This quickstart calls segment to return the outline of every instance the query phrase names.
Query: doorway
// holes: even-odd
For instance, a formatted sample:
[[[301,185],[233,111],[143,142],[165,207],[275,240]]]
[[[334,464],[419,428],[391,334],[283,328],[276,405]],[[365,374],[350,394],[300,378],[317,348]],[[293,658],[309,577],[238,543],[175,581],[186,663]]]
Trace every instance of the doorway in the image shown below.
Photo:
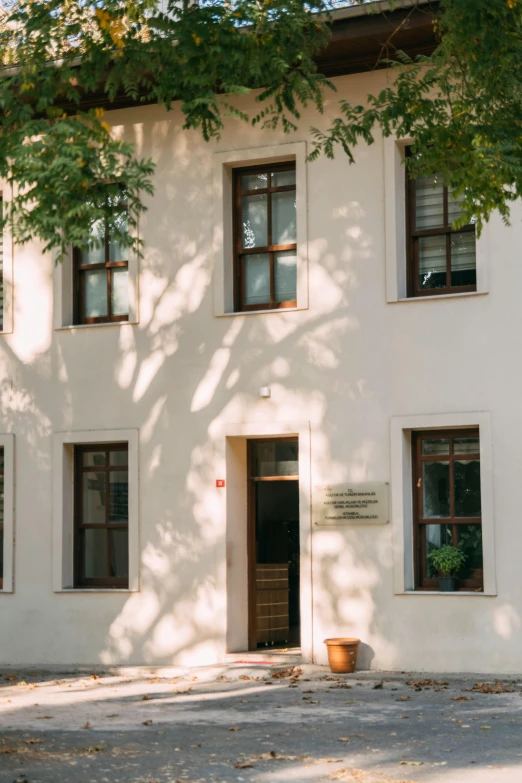
[[[248,444],[248,545],[249,571],[249,649],[254,650],[267,648],[300,647],[300,566],[298,438],[253,439]]]

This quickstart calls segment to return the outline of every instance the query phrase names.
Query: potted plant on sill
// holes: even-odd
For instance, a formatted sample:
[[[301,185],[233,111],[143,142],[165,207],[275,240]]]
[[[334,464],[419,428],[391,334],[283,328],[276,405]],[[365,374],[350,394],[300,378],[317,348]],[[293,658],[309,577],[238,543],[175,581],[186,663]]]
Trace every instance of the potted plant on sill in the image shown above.
[[[428,558],[435,569],[438,573],[439,591],[444,592],[454,592],[456,588],[456,579],[459,571],[466,561],[466,556],[460,548],[450,545],[445,545],[428,553]]]

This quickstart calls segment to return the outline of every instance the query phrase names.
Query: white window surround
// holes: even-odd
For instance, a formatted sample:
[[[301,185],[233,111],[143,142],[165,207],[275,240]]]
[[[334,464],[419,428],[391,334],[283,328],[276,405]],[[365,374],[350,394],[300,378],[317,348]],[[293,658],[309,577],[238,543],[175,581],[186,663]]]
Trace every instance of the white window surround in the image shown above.
[[[497,594],[496,581],[494,519],[491,418],[488,412],[464,413],[429,414],[395,417],[391,418],[391,463],[392,517],[394,588],[395,595],[408,594],[419,596],[433,595],[445,596],[493,596]],[[414,583],[412,455],[411,436],[414,430],[461,428],[479,428],[480,443],[482,527],[484,578],[484,592],[434,593],[414,590]]]
[[[13,265],[13,247],[14,243],[9,224],[4,227],[3,234],[3,282],[4,286],[3,319],[3,325],[0,334],[8,334],[13,332],[13,282],[14,278]],[[4,184],[0,183],[0,193],[3,203],[7,203],[10,201],[12,192],[10,187]]]
[[[214,316],[259,315],[263,313],[281,312],[281,310],[262,310],[239,312],[234,309],[234,276],[233,211],[233,169],[245,166],[288,161],[296,161],[297,272],[297,308],[285,308],[284,312],[308,309],[308,263],[306,142],[295,142],[270,146],[226,151],[214,154],[213,190],[214,194],[213,262],[214,278]]]
[[[128,265],[129,295],[129,316],[127,321],[112,322],[91,324],[75,324],[73,314],[74,290],[73,251],[71,247],[63,261],[54,263],[54,308],[53,325],[55,330],[92,328],[93,327],[120,326],[127,324],[137,324],[139,320],[139,259],[136,252],[129,248]]]
[[[0,591],[0,595],[5,594],[9,594],[14,592],[14,434],[0,434],[0,446],[4,451],[4,524],[3,547],[4,566],[3,581],[3,587]]]
[[[54,592],[87,593],[103,592],[108,593],[139,592],[139,474],[138,459],[139,429],[116,429],[60,432],[53,435],[53,561],[52,568]],[[74,484],[74,445],[124,442],[128,442],[129,478],[128,492],[129,516],[128,522],[129,566],[129,587],[124,589],[98,588],[74,588],[74,529],[73,506]]]
[[[383,154],[385,217],[386,298],[388,303],[429,301],[481,295],[489,292],[488,276],[489,256],[488,227],[484,228],[482,235],[476,242],[476,256],[477,288],[476,292],[470,292],[418,297],[407,297],[407,248],[406,225],[406,185],[405,168],[403,162],[406,148],[414,139],[401,139],[391,136],[384,139]]]

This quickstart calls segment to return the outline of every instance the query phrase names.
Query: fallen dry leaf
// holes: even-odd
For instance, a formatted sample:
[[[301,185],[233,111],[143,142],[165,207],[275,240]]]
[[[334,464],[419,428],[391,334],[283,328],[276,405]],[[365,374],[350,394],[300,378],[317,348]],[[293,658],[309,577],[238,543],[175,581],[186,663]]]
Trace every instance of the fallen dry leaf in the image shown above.
[[[472,697],[470,696],[464,696],[460,695],[462,696],[454,696],[450,698],[453,700],[459,702],[467,701],[472,699]]]
[[[26,739],[25,742],[28,745],[39,744],[43,742],[43,740],[42,739],[30,738],[28,739]]]
[[[400,765],[416,766],[420,766],[424,763],[421,761],[402,760],[401,762],[400,760]]]
[[[516,689],[516,684],[512,682],[502,683],[504,682],[498,680],[493,683],[477,682],[470,689],[466,689],[467,691],[483,693],[484,694],[492,694],[513,693]]]
[[[480,729],[485,730],[490,730],[491,728],[491,726],[487,725],[484,725],[480,726]]]
[[[238,763],[234,764],[234,768],[240,769],[244,769],[253,768],[252,764],[248,762],[236,762]]]
[[[149,719],[144,721],[143,720],[142,725],[143,725],[147,726],[152,725],[153,721]]]
[[[91,727],[91,725],[89,721],[88,720],[82,728],[85,729],[90,729]]]
[[[144,695],[141,700],[144,701],[152,700],[153,697],[152,697],[148,695]]]
[[[396,701],[400,701],[402,702],[409,701],[410,699],[410,697],[406,695],[404,695],[397,698]]]
[[[428,689],[437,687],[438,690],[446,689],[448,685],[448,681],[444,681],[432,679],[424,679],[422,680],[413,680],[407,681],[407,685],[416,690]]]
[[[238,727],[230,727],[229,726],[228,731],[232,732],[236,732],[240,731],[240,728]]]
[[[339,741],[349,743],[351,741],[349,737],[339,737]]]

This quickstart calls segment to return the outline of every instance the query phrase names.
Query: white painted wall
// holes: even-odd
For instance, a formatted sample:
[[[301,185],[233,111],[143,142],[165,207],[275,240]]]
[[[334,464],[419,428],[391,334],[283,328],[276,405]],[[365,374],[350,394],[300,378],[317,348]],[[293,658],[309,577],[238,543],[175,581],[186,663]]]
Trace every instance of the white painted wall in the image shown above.
[[[213,283],[215,153],[308,140],[308,125],[323,125],[341,96],[360,102],[389,77],[381,72],[340,78],[324,119],[307,112],[301,131],[290,138],[232,123],[218,143],[205,144],[196,133],[183,132],[181,113],[150,106],[109,113],[116,131],[137,142],[139,153],[156,159],[155,193],[141,227],[146,252],[139,271],[139,323],[56,330],[53,319],[53,262],[35,245],[15,249],[13,331],[0,337],[0,432],[16,435],[14,593],[0,594],[0,663],[200,664],[224,659],[228,625],[236,644],[242,633],[241,558],[244,500],[239,469],[245,452],[238,440],[226,447],[226,439],[260,433],[272,423],[282,431],[309,432],[309,466],[301,479],[301,500],[309,502],[310,483],[391,480],[390,425],[392,417],[481,411],[490,413],[493,462],[493,498],[497,596],[398,595],[394,594],[392,525],[312,530],[309,520],[303,528],[303,552],[311,564],[302,590],[306,654],[324,663],[323,638],[334,635],[357,635],[364,643],[362,662],[375,668],[505,672],[522,671],[522,563],[520,452],[522,430],[520,342],[522,331],[522,209],[515,207],[511,229],[495,217],[485,232],[489,294],[463,297],[387,303],[383,144],[358,148],[354,167],[342,157],[307,165],[309,308],[295,312],[215,317]],[[55,432],[139,428],[139,525],[140,591],[79,594],[53,591],[52,437]],[[215,489],[215,478],[229,478],[227,490]],[[271,386],[271,398],[259,399],[260,385]],[[229,605],[238,598],[238,615]]]

